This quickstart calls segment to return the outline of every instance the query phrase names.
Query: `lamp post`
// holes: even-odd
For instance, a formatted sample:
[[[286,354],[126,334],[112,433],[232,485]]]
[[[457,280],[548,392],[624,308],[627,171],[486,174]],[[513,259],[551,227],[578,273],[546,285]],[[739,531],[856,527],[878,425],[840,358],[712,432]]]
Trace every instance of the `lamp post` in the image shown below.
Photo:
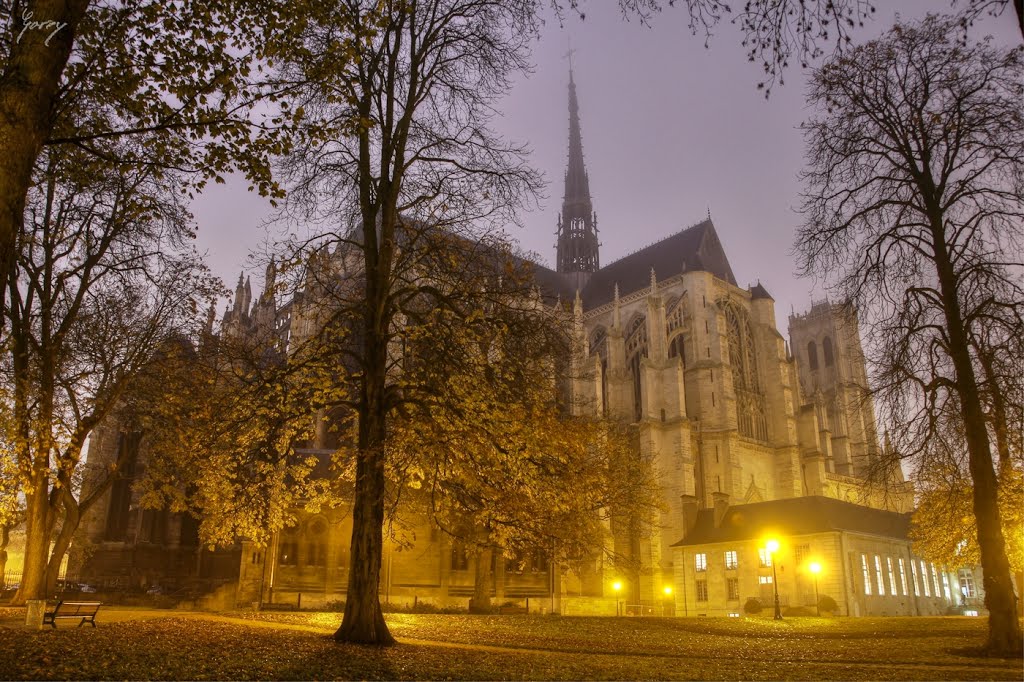
[[[814,578],[816,609],[817,616],[820,617],[820,600],[818,590],[818,576],[822,569],[821,563],[814,561],[808,565],[808,570],[813,574]]]
[[[671,586],[666,586],[662,589],[665,596],[665,601],[663,611],[663,615],[669,615],[674,616],[674,604],[673,591]],[[673,607],[671,610],[671,614],[669,614],[669,600],[671,597],[673,600]]]
[[[616,615],[619,616],[621,615],[620,610],[620,602],[619,595],[622,588],[622,584],[621,581],[615,581],[612,586],[615,594],[616,604]]]
[[[782,620],[777,580],[777,574],[776,563],[774,555],[779,549],[779,542],[775,539],[766,541],[766,549],[769,555],[771,561],[773,572],[774,602],[774,620]]]

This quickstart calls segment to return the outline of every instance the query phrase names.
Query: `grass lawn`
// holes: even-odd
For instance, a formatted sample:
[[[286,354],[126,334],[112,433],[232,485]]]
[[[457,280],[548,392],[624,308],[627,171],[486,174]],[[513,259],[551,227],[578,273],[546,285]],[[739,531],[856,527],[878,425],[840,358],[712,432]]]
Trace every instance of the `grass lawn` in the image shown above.
[[[234,613],[215,616],[174,612],[121,612],[111,608],[100,612],[99,627],[33,631],[14,626],[0,630],[0,679],[334,679],[775,679],[910,680],[1023,679],[1022,661],[976,657],[970,651],[983,641],[986,624],[983,619],[955,618],[817,619],[697,619],[567,618],[530,616],[389,615],[388,620],[400,646],[384,649],[335,644],[330,636],[341,618],[337,613]],[[0,621],[12,622],[16,610],[0,608]]]

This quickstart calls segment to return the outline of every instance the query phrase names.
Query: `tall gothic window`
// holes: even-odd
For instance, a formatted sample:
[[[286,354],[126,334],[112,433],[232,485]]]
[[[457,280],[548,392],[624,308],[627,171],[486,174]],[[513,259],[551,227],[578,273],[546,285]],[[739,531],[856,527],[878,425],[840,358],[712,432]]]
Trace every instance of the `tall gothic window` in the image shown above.
[[[810,341],[807,346],[808,352],[809,366],[811,370],[818,370],[818,361],[817,354],[816,345],[814,341]]]
[[[760,383],[757,359],[752,328],[748,316],[742,311],[731,305],[726,305],[725,311],[728,339],[728,350],[729,360],[732,370],[733,386],[736,397],[737,422],[740,435],[762,441],[768,441],[767,423],[764,397]]]
[[[594,332],[591,338],[589,346],[589,350],[591,354],[595,354],[599,357],[602,371],[601,376],[601,394],[603,414],[606,417],[608,413],[608,392],[607,361],[608,351],[607,334],[604,327],[599,326]]]
[[[828,367],[832,366],[834,362],[833,349],[832,343],[829,337],[827,335],[823,341],[822,345],[824,365]]]
[[[637,315],[630,324],[626,342],[626,352],[627,366],[631,374],[633,390],[634,418],[637,422],[642,418],[641,371],[641,359],[647,356],[648,350],[648,342],[647,327],[644,317]]]

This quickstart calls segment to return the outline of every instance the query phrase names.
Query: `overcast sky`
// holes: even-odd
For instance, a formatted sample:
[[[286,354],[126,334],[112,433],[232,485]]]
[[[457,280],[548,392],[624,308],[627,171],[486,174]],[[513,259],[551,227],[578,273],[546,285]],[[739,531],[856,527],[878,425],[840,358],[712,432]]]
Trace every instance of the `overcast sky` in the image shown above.
[[[571,39],[586,165],[598,223],[603,265],[700,221],[710,212],[740,287],[760,281],[775,298],[779,328],[785,335],[791,305],[799,312],[826,294],[819,284],[796,278],[790,250],[797,225],[803,145],[799,124],[810,115],[804,103],[806,71],[789,69],[784,87],[776,87],[768,101],[756,87],[760,65],[747,61],[737,30],[727,23],[719,28],[709,47],[688,32],[685,7],[666,8],[645,27],[635,20],[624,21],[615,0],[589,0],[585,21],[569,15],[563,27],[550,18],[534,51],[535,72],[519,80],[506,98],[498,131],[533,148],[532,163],[548,180],[547,198],[539,209],[522,215],[523,228],[510,228],[511,235],[550,266],[554,261],[554,231],[561,200],[568,141],[567,99],[568,63],[564,56]],[[192,206],[199,226],[199,250],[207,252],[209,265],[233,288],[241,268],[251,272],[256,294],[262,281],[262,268],[247,264],[247,255],[264,241],[268,233],[259,227],[272,210],[241,181],[211,188]],[[892,26],[897,8],[905,21],[947,8],[947,1],[878,2],[879,10],[873,24],[853,36],[864,41]],[[972,30],[975,35],[993,34],[1001,45],[1021,43],[1011,8],[1000,19],[987,18]]]

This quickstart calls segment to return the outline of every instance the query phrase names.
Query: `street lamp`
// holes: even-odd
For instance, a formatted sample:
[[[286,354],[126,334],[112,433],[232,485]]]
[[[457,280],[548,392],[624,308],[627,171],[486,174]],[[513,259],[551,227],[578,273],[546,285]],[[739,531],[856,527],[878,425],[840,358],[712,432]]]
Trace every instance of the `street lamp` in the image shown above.
[[[616,603],[616,614],[617,616],[621,615],[620,610],[620,605],[619,594],[622,588],[622,584],[621,581],[616,581],[611,585],[615,593]]]
[[[818,590],[818,576],[822,569],[821,563],[814,561],[808,565],[808,570],[813,574],[814,578],[816,609],[817,616],[820,617],[820,602]]]
[[[778,550],[780,545],[777,540],[772,539],[766,542],[766,549],[772,564],[773,574],[774,600],[774,620],[781,620],[782,618],[778,589],[776,563],[774,555]]]
[[[663,592],[665,596],[665,602],[663,610],[663,615],[670,615],[674,616],[674,603],[673,592],[672,587],[667,585],[663,587]],[[669,614],[669,600],[671,597],[673,600],[673,606],[671,614]]]

